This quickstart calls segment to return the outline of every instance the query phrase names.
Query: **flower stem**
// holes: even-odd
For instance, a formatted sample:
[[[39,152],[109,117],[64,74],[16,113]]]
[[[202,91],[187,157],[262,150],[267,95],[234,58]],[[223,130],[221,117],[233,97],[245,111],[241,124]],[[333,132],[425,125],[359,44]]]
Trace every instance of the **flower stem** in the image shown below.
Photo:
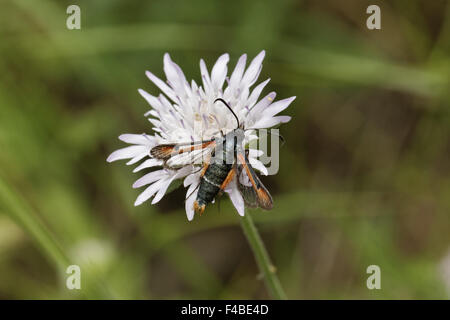
[[[271,262],[271,261],[264,244],[254,223],[249,213],[246,213],[241,219],[241,224],[248,241],[253,252],[260,271],[264,277],[265,284],[270,294],[274,299],[283,300],[287,299],[286,295],[276,274],[276,270],[275,266]]]

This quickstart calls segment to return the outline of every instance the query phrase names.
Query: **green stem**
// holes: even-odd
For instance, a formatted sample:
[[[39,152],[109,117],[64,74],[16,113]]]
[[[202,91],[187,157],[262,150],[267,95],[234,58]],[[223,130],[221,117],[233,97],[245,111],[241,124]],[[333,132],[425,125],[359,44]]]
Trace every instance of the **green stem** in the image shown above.
[[[269,292],[274,299],[284,300],[287,299],[286,295],[276,274],[276,268],[272,263],[262,240],[256,227],[254,224],[250,214],[246,213],[241,219],[241,224],[248,241],[253,252],[260,271],[264,277],[265,284]]]

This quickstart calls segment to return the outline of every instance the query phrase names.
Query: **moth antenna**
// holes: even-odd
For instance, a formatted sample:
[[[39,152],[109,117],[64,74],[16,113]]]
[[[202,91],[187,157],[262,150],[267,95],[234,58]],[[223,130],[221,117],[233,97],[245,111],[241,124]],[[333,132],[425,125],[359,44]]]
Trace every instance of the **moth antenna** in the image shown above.
[[[222,102],[231,112],[234,116],[237,122],[237,128],[241,127],[240,126],[239,120],[237,116],[232,109],[227,103],[226,101],[221,98],[217,98],[214,102],[215,103],[218,101]]]

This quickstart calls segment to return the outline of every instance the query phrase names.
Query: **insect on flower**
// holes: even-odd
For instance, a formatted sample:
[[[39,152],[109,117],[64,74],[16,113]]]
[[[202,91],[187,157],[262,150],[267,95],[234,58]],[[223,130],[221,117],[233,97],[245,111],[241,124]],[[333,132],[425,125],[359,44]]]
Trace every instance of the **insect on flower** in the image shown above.
[[[272,197],[256,175],[255,170],[267,176],[268,170],[258,158],[264,151],[245,147],[258,138],[254,130],[265,129],[290,121],[290,116],[277,116],[277,114],[288,107],[295,97],[274,102],[276,94],[272,92],[258,101],[259,96],[269,80],[264,81],[251,90],[260,73],[265,52],[261,51],[252,61],[247,69],[245,67],[247,58],[245,54],[240,57],[230,77],[227,76],[228,53],[219,57],[210,75],[203,60],[199,61],[202,78],[202,86],[197,85],[195,81],[188,83],[180,67],[171,60],[167,53],[164,57],[164,69],[167,79],[166,83],[147,71],[147,77],[165,93],[156,97],[139,88],[139,92],[153,108],[145,114],[153,125],[154,134],[123,134],[119,139],[132,145],[114,152],[107,158],[108,162],[123,159],[132,159],[126,164],[131,165],[148,158],[137,167],[134,172],[154,167],[161,169],[149,172],[134,183],[135,188],[149,185],[137,198],[135,205],[139,205],[152,197],[152,204],[159,202],[175,179],[184,179],[184,186],[188,188],[186,195],[185,207],[188,219],[192,220],[195,213],[203,213],[207,204],[211,202],[220,194],[227,193],[239,214],[244,215],[244,206],[264,208],[268,210],[272,208]],[[226,80],[227,86],[223,88]]]
[[[207,204],[212,202],[218,194],[223,192],[230,182],[237,176],[242,176],[237,182],[239,190],[247,206],[254,207],[260,207],[267,210],[271,209],[273,205],[273,201],[270,194],[258,178],[248,160],[248,150],[244,150],[243,144],[245,137],[244,127],[239,123],[239,119],[228,104],[223,99],[219,98],[213,102],[220,101],[227,107],[236,119],[237,127],[229,133],[220,137],[205,141],[194,142],[186,144],[163,144],[153,147],[150,151],[150,155],[154,158],[164,160],[166,165],[170,168],[174,169],[181,164],[186,166],[185,153],[190,160],[187,164],[195,164],[196,156],[191,153],[197,150],[206,151],[206,158],[205,153],[201,153],[203,157],[197,196],[193,204],[195,212],[201,215],[204,211]],[[174,160],[178,155],[182,155],[182,160]],[[249,182],[245,184],[242,180]]]

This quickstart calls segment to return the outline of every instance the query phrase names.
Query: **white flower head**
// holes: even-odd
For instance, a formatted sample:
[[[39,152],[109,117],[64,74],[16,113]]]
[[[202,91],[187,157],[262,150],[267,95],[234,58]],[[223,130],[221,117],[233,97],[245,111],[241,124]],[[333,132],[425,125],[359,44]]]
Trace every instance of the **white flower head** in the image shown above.
[[[246,53],[240,57],[231,75],[227,77],[229,54],[220,55],[209,74],[204,60],[200,60],[200,69],[202,82],[199,86],[193,79],[189,85],[181,68],[171,60],[169,54],[164,54],[164,70],[167,80],[163,81],[147,70],[146,75],[163,93],[158,96],[154,96],[141,89],[137,90],[152,107],[145,115],[153,126],[154,134],[122,134],[119,139],[131,145],[113,152],[108,158],[108,162],[124,159],[130,159],[126,165],[134,164],[146,158],[133,172],[152,167],[161,167],[143,176],[133,184],[133,188],[146,187],[136,200],[136,206],[152,198],[151,204],[159,202],[172,182],[177,179],[184,179],[184,185],[187,189],[185,206],[188,220],[192,220],[194,216],[193,204],[197,194],[200,181],[200,172],[196,166],[188,165],[175,169],[163,167],[163,160],[150,157],[150,150],[158,144],[185,143],[213,139],[221,132],[227,134],[236,128],[236,118],[225,106],[213,102],[218,98],[225,99],[245,128],[260,129],[268,128],[290,121],[290,116],[277,116],[277,114],[287,108],[295,97],[274,102],[276,92],[271,92],[263,98],[259,99],[262,91],[269,81],[269,78],[252,89],[260,74],[265,54],[262,50],[250,63],[246,69]],[[244,201],[238,189],[236,177],[224,190],[229,196],[238,213],[244,216]],[[256,158],[263,152],[251,149],[249,153],[249,160],[252,166],[263,174],[267,174],[267,168]],[[245,144],[258,137],[247,130],[245,136]]]

